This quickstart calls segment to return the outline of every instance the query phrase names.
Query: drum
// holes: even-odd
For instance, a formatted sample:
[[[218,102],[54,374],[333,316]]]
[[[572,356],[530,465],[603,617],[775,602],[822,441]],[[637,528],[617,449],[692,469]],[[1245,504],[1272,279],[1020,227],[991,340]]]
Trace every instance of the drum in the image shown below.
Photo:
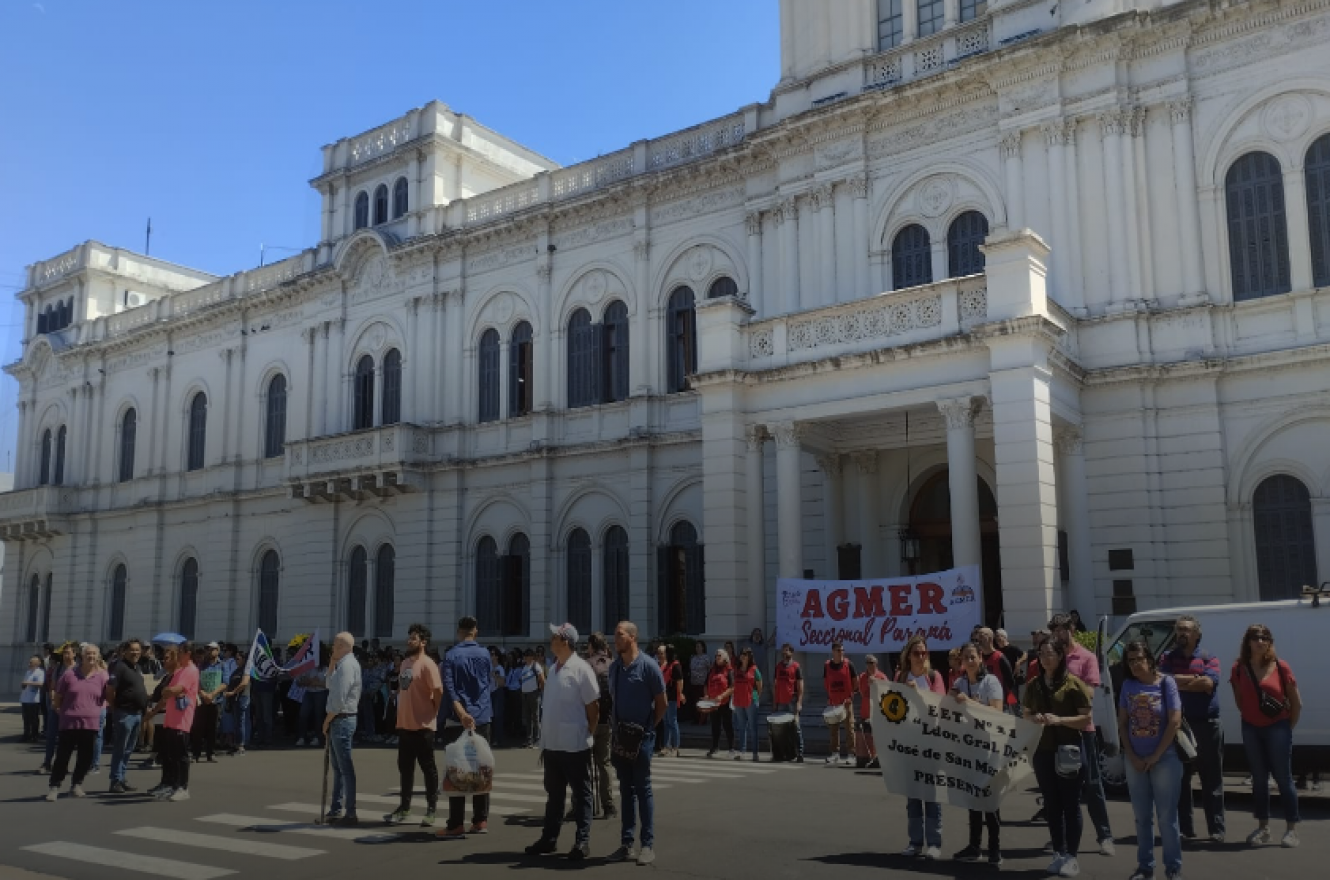
[[[838,724],[843,723],[846,717],[845,709],[841,706],[833,706],[827,708],[823,714],[824,720],[828,726],[834,726]]]
[[[777,762],[791,762],[796,759],[798,752],[798,741],[795,715],[788,713],[770,715],[767,720],[772,753],[772,761]]]
[[[702,699],[697,702],[695,707],[700,716],[704,716],[720,707],[717,701],[709,699]]]

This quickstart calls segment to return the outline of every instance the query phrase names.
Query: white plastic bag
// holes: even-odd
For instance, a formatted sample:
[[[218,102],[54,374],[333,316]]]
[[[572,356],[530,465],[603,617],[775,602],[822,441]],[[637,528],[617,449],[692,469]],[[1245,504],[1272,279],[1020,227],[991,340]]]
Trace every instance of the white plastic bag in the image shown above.
[[[492,750],[485,739],[473,731],[467,731],[445,749],[443,791],[458,794],[485,794],[491,792],[494,772],[494,760]]]

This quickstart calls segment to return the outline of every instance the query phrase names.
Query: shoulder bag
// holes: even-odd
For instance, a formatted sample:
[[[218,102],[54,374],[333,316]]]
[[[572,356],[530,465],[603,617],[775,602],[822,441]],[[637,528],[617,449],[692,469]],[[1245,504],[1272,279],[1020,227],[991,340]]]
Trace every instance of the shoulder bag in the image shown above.
[[[644,725],[616,719],[612,732],[612,740],[611,751],[613,756],[626,761],[636,761],[647,733],[647,729]],[[614,670],[615,690],[618,691],[621,662],[615,659],[612,663]],[[618,704],[616,699],[615,703],[616,709]]]
[[[1249,662],[1245,668],[1258,698],[1258,708],[1267,717],[1276,718],[1290,709],[1286,693],[1287,687],[1282,666],[1278,660],[1275,661],[1276,671],[1279,676],[1282,690],[1285,690],[1285,696],[1284,700],[1278,700],[1270,695],[1260,686],[1260,682],[1255,675],[1253,668]]]

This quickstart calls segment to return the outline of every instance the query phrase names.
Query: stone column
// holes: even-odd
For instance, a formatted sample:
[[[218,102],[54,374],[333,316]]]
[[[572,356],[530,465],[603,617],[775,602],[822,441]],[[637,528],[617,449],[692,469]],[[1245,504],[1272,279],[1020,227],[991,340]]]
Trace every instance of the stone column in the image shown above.
[[[745,218],[747,237],[747,253],[749,284],[748,299],[750,306],[765,318],[770,312],[770,307],[765,304],[762,282],[763,254],[762,247],[762,211],[749,211]]]
[[[552,315],[532,315],[533,327],[533,343],[539,346],[533,354],[533,364],[544,362],[533,379],[535,384],[533,400],[535,410],[544,412],[553,409],[555,377],[554,350],[555,330]],[[536,270],[538,282],[537,303],[543,308],[551,308],[551,290],[552,264],[546,255],[538,259]]]
[[[944,28],[950,29],[958,24],[959,20],[959,0],[944,0]]]
[[[848,185],[852,199],[853,235],[850,251],[853,269],[854,287],[849,299],[858,299],[871,295],[874,291],[870,289],[868,252],[871,248],[869,243],[868,198],[869,183],[867,173],[862,173],[849,178]]]
[[[1099,114],[1098,118],[1103,145],[1104,157],[1103,163],[1106,192],[1106,216],[1110,281],[1110,310],[1121,311],[1127,300],[1132,299],[1134,293],[1130,279],[1133,271],[1129,258],[1127,239],[1127,207],[1124,175],[1123,135],[1127,124],[1126,113],[1119,108]]]
[[[1041,128],[1047,144],[1049,180],[1053,182],[1053,190],[1050,194],[1052,263],[1052,287],[1055,299],[1070,310],[1084,304],[1078,290],[1073,294],[1069,271],[1070,243],[1067,196],[1066,187],[1058,184],[1065,179],[1065,147],[1064,124],[1061,120],[1045,123]]]
[[[747,567],[748,609],[751,619],[767,630],[767,597],[765,538],[764,450],[766,431],[760,426],[751,426],[746,430],[745,501],[746,511],[745,520],[747,543],[746,563]]]
[[[1172,132],[1173,169],[1176,199],[1179,211],[1178,215],[1184,295],[1200,294],[1205,288],[1202,257],[1199,199],[1195,169],[1194,145],[1190,114],[1192,101],[1190,96],[1169,104]]]
[[[843,494],[841,461],[839,455],[832,453],[818,455],[817,461],[824,477],[824,529],[827,558],[829,562],[829,570],[825,576],[833,579],[838,577],[838,549],[843,540]]]
[[[1131,282],[1138,299],[1152,300],[1152,262],[1149,251],[1148,205],[1137,194],[1149,191],[1147,169],[1143,167],[1145,158],[1143,144],[1145,121],[1145,107],[1135,106],[1124,111],[1126,125],[1122,141],[1126,205],[1128,258],[1131,266]]]
[[[1290,262],[1290,282],[1292,291],[1305,291],[1313,288],[1310,254],[1312,253],[1306,195],[1305,169],[1301,163],[1296,167],[1285,168],[1283,175],[1289,254],[1293,257]]]
[[[337,386],[339,390],[329,403],[330,415],[330,433],[349,430],[350,419],[346,415],[351,400],[350,385],[352,374],[346,371],[344,363],[346,322],[345,318],[339,317],[330,322],[328,361],[332,377],[342,377]]]
[[[27,478],[25,469],[28,465],[30,457],[28,445],[29,419],[31,412],[31,408],[28,401],[21,399],[21,391],[18,403],[19,414],[17,440],[15,448],[15,459],[13,465],[13,472],[15,476],[15,489],[22,489],[27,487],[29,482]]]
[[[952,545],[955,566],[978,565],[982,562],[979,516],[978,479],[975,453],[974,421],[975,411],[974,400],[968,396],[937,401],[937,405],[944,418],[947,428],[946,435],[949,489],[951,507]]]
[[[779,576],[785,578],[802,578],[804,570],[803,551],[801,477],[800,467],[801,449],[800,441],[801,427],[793,422],[783,422],[768,426],[776,442],[778,534],[779,544]]]
[[[1065,153],[1063,189],[1067,206],[1067,226],[1069,245],[1069,267],[1070,283],[1082,315],[1086,314],[1081,239],[1079,184],[1080,178],[1076,147],[1077,122],[1073,119],[1063,121],[1062,135]]]
[[[902,31],[901,46],[909,44],[918,38],[919,21],[917,0],[902,0]]]
[[[783,298],[780,312],[786,314],[797,311],[801,308],[798,225],[798,207],[795,198],[788,198],[780,204],[778,212],[775,216],[780,228],[782,280],[781,287]]]
[[[1026,225],[1021,146],[1021,131],[1013,131],[1004,135],[1001,141],[1001,150],[1004,161],[1005,178],[1007,201],[1007,227],[1017,231]]]
[[[1078,426],[1065,426],[1055,434],[1060,466],[1060,479],[1064,481],[1061,494],[1067,506],[1062,517],[1067,536],[1070,578],[1069,607],[1083,610],[1089,608],[1088,619],[1093,619],[1097,612],[1096,594],[1093,581],[1093,567],[1091,561],[1091,541],[1082,429]]]
[[[876,450],[854,453],[852,458],[856,467],[857,485],[856,499],[859,541],[861,545],[861,574],[867,578],[878,577],[882,572],[883,560],[880,542],[877,482],[878,464],[878,454]]]
[[[653,300],[650,289],[650,242],[642,235],[635,240],[633,245],[636,273],[636,293],[630,327],[630,384],[633,396],[648,396],[651,390],[652,362],[650,355],[648,329]]]
[[[325,189],[321,190],[322,200],[321,225],[321,242],[326,242],[332,240],[332,230],[334,207],[334,201],[336,189],[335,185],[330,184]]]
[[[509,399],[510,371],[509,367],[510,347],[510,339],[503,336],[500,341],[500,374],[499,389],[500,393],[499,408],[499,422],[509,419]]]
[[[338,230],[338,237],[345,237],[353,231],[353,217],[351,216],[350,187],[344,184],[340,189],[339,198],[339,205],[333,228]]]
[[[723,379],[700,384],[702,416],[702,511],[706,550],[704,559],[706,583],[705,632],[713,634],[740,632],[749,621],[749,614],[754,605],[760,606],[763,597],[749,595],[748,548],[748,529],[747,468],[749,455],[742,409],[742,385]],[[651,611],[658,612],[658,600]]]
[[[460,287],[446,296],[443,306],[446,335],[452,340],[452,352],[464,352],[464,346],[473,351],[478,344],[478,339],[464,340],[464,290]],[[454,361],[449,372],[451,392],[449,399],[450,424],[456,424],[476,419],[476,409],[465,409],[465,402],[470,396],[464,391],[463,382],[465,371],[462,365]],[[473,388],[478,384],[478,377],[474,377]],[[476,359],[473,355],[469,360],[474,366]]]
[[[407,226],[407,237],[413,237],[419,234],[419,210],[422,204],[419,198],[419,188],[418,184],[420,173],[421,151],[417,151],[412,154],[409,162],[407,179],[408,185]],[[393,194],[395,197],[395,185]]]
[[[814,303],[819,306],[831,305],[837,301],[837,279],[835,245],[835,229],[834,190],[832,185],[826,183],[813,191],[813,205],[817,215],[819,272],[821,289],[814,298]]]

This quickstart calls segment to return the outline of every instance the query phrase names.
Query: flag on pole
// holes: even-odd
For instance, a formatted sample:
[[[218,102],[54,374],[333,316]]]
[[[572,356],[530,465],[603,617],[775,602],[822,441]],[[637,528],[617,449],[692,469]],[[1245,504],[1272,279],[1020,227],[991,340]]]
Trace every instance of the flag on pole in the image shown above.
[[[258,629],[247,660],[244,674],[253,680],[262,681],[275,680],[281,671],[273,657],[268,639],[261,629]]]
[[[293,678],[297,678],[318,668],[320,663],[320,644],[319,631],[316,629],[311,637],[307,639],[295,655],[281,670]]]

